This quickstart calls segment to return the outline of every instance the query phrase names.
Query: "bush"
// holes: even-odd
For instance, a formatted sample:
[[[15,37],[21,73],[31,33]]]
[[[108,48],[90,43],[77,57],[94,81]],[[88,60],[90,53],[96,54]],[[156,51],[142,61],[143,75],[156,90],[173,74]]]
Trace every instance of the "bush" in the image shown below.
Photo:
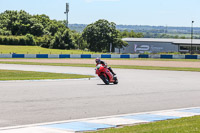
[[[37,45],[45,48],[49,48],[50,46],[51,41],[53,38],[53,37],[49,35],[46,35],[42,37],[37,37],[35,38],[36,44]]]
[[[24,37],[26,37],[26,45],[35,45],[36,44],[34,38],[34,36],[30,34],[28,34]]]
[[[31,39],[29,38],[24,37],[26,36],[0,36],[0,44],[7,45],[30,45]],[[34,45],[34,42],[32,42],[31,45]],[[29,41],[27,44],[27,39]]]
[[[3,39],[3,44],[8,45],[9,45],[8,42],[8,38],[6,37],[4,38]]]
[[[26,38],[24,37],[22,38],[20,38],[19,41],[19,45],[26,45]]]
[[[13,45],[19,45],[19,38],[13,38]]]
[[[0,35],[0,44],[3,44],[3,39]]]

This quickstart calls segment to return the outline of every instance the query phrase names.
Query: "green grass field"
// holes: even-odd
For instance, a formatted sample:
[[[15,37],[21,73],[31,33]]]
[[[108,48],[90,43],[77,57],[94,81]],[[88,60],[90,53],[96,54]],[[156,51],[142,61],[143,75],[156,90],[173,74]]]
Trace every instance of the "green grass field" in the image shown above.
[[[124,59],[120,58],[103,58],[105,59],[101,59],[106,61],[109,60],[132,60],[147,61],[173,61],[188,62],[200,62],[200,59],[161,59],[145,58],[133,58],[127,59],[129,58],[122,58]],[[33,60],[33,63],[35,59],[39,60],[46,59],[44,58],[14,58],[17,59],[22,59],[22,61],[25,60]],[[57,60],[66,60],[71,59],[73,58],[63,58],[65,59],[60,58]],[[1,59],[9,60],[11,59],[15,59],[13,58],[0,58]],[[48,60],[54,60],[57,58],[48,58]],[[78,60],[81,58],[74,58],[72,59],[74,60]],[[93,58],[91,59],[86,59],[89,60],[96,60]]]
[[[4,45],[0,45],[0,54],[8,54],[12,53],[21,54],[99,54],[94,52],[90,52],[79,50],[66,50],[52,49],[44,48],[37,46],[18,46]]]
[[[194,116],[196,117],[191,117],[178,119],[174,120],[161,121],[147,124],[144,124],[132,126],[128,126],[121,128],[115,128],[94,132],[88,132],[91,133],[200,133],[200,116]]]
[[[111,65],[112,68],[128,69],[134,69],[149,70],[162,70],[177,71],[187,71],[196,72],[200,72],[200,68],[187,68],[171,67],[164,67],[148,66],[135,66],[119,65]],[[16,64],[31,65],[41,65],[56,66],[65,66],[80,67],[95,67],[95,64],[74,64],[58,63],[44,63],[28,62],[0,62],[0,64]]]
[[[24,71],[7,70],[0,70],[0,80],[36,80],[53,79],[70,79],[87,78],[91,78],[94,76],[84,75],[68,74],[51,73],[44,72],[40,72]]]

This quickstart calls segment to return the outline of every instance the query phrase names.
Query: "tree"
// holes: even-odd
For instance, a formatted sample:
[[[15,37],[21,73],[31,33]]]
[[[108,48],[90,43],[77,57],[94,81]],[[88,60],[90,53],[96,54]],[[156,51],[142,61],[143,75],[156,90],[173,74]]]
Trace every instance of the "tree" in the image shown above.
[[[71,32],[69,29],[67,29],[63,32],[62,37],[62,39],[64,42],[66,44],[64,49],[75,49],[75,45],[73,43]]]
[[[51,41],[50,48],[55,49],[74,49],[75,47],[72,40],[71,33],[69,29],[66,29],[63,33],[59,32],[56,33],[53,40]]]
[[[100,52],[104,51],[107,52],[110,50],[110,44],[112,44],[112,51],[114,51],[114,48],[119,46],[117,45],[119,45],[116,40],[118,40],[120,37],[120,33],[117,29],[116,31],[116,24],[112,22],[108,22],[107,20],[101,19],[97,21],[96,22],[89,25],[85,28],[82,35],[85,40],[87,41],[88,45],[88,47],[91,51]]]
[[[47,28],[47,32],[48,30],[50,32],[53,37],[58,30],[58,25],[54,24],[50,24]]]
[[[63,35],[59,32],[57,32],[54,37],[55,38],[51,41],[50,48],[53,49],[59,49],[59,47],[61,47],[65,45],[61,37]],[[63,49],[64,49],[64,48],[63,47]]]
[[[34,24],[31,28],[31,34],[35,36],[42,36],[43,34],[44,27],[43,26],[41,23],[38,23]]]
[[[74,43],[76,48],[84,50],[86,47],[87,49],[87,42],[83,39],[82,34],[77,32],[73,31],[72,36],[73,40],[73,44]]]
[[[117,46],[118,49],[124,48],[123,47],[128,45],[128,43],[118,38],[118,39],[115,40],[118,45]]]

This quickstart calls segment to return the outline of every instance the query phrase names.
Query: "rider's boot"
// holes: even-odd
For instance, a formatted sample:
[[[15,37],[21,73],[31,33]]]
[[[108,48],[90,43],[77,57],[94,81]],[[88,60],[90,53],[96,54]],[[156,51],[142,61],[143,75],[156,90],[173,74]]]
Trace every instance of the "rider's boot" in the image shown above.
[[[116,75],[111,68],[110,66],[109,68],[108,68],[113,75],[114,77]]]

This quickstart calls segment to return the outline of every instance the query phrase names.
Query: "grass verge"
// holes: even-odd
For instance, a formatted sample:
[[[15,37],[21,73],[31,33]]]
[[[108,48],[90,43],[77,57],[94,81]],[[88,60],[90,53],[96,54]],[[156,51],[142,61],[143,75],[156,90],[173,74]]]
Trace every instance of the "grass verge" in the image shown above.
[[[134,69],[149,70],[162,70],[177,71],[187,71],[196,72],[200,72],[200,68],[190,68],[174,67],[165,67],[149,66],[136,66],[120,65],[111,65],[112,68],[128,69]],[[44,63],[28,62],[0,62],[0,64],[16,64],[31,65],[41,65],[56,66],[65,66],[80,67],[95,67],[95,65],[93,64],[74,64],[58,63]]]
[[[174,61],[187,62],[200,62],[200,60],[198,59],[161,59],[147,58],[135,58],[134,60],[148,61]]]
[[[90,78],[94,76],[84,75],[68,74],[51,73],[45,72],[40,72],[24,71],[7,70],[0,70],[0,80],[36,80],[53,79],[71,79],[86,78]]]
[[[113,68],[129,69],[135,69],[150,70],[161,70],[176,71],[187,71],[196,72],[200,72],[200,68],[189,68],[185,67],[187,68],[182,67],[184,68],[178,67],[164,67],[150,66],[130,66],[118,65],[114,65]]]
[[[94,132],[88,132],[91,133],[195,133],[200,133],[200,116],[196,116],[192,117],[184,118],[173,120],[162,121],[151,123],[138,125],[132,126],[128,126],[121,128],[115,128]]]
[[[176,61],[181,62],[200,62],[200,59],[163,59],[157,58],[159,59],[151,58],[105,58],[102,60],[132,60],[147,61],[174,61],[178,62]],[[33,61],[37,59],[38,60],[43,60],[46,58],[17,58],[18,59],[23,60],[28,60],[26,59],[30,60],[34,60]],[[0,59],[7,60],[17,59],[16,58],[1,58]],[[60,58],[57,60],[66,60],[70,59],[68,60],[72,59],[72,58],[63,58],[65,59]],[[48,58],[48,60],[54,60],[57,58]],[[74,60],[78,60],[82,58],[73,58],[73,59]],[[85,58],[84,60],[94,60],[94,57],[93,59],[89,59]]]
[[[44,48],[37,46],[21,46],[5,45],[0,45],[0,53],[3,54],[8,54],[12,53],[21,54],[98,54],[98,53],[86,51],[80,50],[68,50],[52,49]]]

